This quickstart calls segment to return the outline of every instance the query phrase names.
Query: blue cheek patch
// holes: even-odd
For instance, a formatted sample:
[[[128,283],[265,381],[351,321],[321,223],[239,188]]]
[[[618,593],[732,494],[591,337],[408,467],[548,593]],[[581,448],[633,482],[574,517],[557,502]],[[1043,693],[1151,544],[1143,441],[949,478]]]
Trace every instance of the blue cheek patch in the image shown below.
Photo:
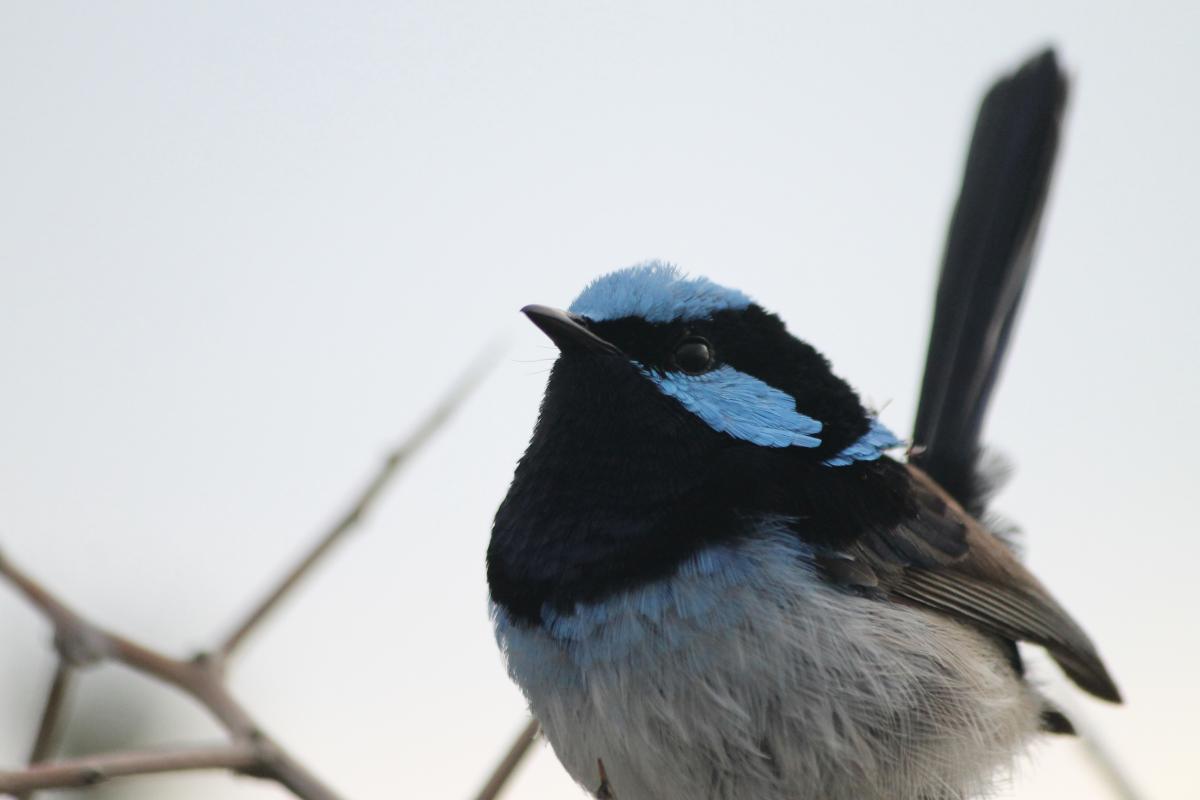
[[[769,447],[819,447],[823,441],[817,436],[822,430],[821,422],[798,412],[792,395],[727,365],[700,375],[648,370],[639,366],[643,373],[666,395],[673,398],[715,430],[754,444]],[[833,467],[848,466],[856,462],[877,460],[888,450],[903,446],[904,442],[877,419],[872,418],[867,433],[822,464]]]
[[[727,365],[700,375],[691,375],[675,372],[664,373],[642,368],[643,373],[666,395],[675,399],[714,430],[757,445],[779,448],[793,446],[812,448],[820,446],[821,441],[816,435],[822,430],[822,423],[797,411],[792,395]]]
[[[828,466],[847,466],[857,461],[870,461],[879,459],[886,450],[902,446],[904,442],[900,439],[878,420],[872,418],[868,432],[836,455],[822,462]]]
[[[703,277],[688,278],[675,267],[661,262],[649,262],[603,275],[588,285],[569,307],[569,311],[596,321],[602,321],[634,316],[656,323],[707,318],[717,311],[743,309],[751,305],[751,299],[742,292],[721,286]]]

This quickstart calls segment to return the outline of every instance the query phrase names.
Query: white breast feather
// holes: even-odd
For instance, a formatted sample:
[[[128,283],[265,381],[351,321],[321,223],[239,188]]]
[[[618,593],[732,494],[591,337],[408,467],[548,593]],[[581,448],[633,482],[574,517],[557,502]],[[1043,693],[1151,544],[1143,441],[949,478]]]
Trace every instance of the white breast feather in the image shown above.
[[[996,645],[967,627],[934,613],[849,594],[818,579],[804,546],[789,534],[766,532],[760,540],[711,549],[691,559],[672,577],[564,614],[548,614],[546,628],[517,627],[496,611],[496,632],[513,678],[522,688],[557,755],[573,777],[591,791],[599,785],[598,759],[602,759],[616,796],[623,800],[942,800],[983,795],[1037,729],[1042,700],[1016,677]]]

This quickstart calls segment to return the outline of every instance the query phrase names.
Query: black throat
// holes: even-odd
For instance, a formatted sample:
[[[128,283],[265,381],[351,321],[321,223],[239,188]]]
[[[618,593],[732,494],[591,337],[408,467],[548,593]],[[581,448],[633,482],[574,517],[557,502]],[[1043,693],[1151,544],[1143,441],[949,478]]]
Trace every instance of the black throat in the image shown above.
[[[531,443],[518,465],[510,490],[496,515],[488,557],[488,578],[493,600],[521,620],[536,621],[545,602],[565,607],[656,576],[686,556],[684,541],[660,534],[705,482],[713,450],[723,444],[720,436],[662,395],[626,358],[565,354],[554,364]]]
[[[565,353],[553,367],[533,437],[495,519],[486,565],[491,596],[517,622],[537,624],[546,605],[563,611],[667,575],[703,547],[752,535],[755,520],[774,514],[793,518],[797,535],[816,545],[840,546],[872,525],[893,523],[910,512],[901,467],[888,459],[833,468],[820,464],[826,454],[800,448],[759,447],[715,431],[660,392],[624,357]]]

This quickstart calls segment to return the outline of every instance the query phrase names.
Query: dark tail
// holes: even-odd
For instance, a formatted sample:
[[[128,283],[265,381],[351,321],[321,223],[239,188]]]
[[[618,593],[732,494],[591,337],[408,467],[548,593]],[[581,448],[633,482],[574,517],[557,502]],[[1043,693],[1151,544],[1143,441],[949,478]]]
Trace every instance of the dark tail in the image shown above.
[[[1048,49],[993,85],[981,104],[968,155],[961,191],[953,214],[942,264],[926,364],[913,436],[914,454],[911,458],[975,515],[983,511],[988,488],[978,469],[981,427],[1030,270],[1034,246],[1054,164],[1068,84],[1053,51]]]

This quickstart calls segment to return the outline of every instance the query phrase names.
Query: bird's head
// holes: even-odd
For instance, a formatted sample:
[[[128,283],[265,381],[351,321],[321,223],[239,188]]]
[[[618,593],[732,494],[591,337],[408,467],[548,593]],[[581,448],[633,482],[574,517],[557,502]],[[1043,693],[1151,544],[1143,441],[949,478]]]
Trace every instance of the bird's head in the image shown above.
[[[854,391],[832,372],[824,356],[789,333],[781,320],[740,292],[656,262],[613,272],[589,284],[566,311],[535,305],[522,310],[561,350],[549,377],[536,429],[496,517],[487,563],[493,600],[519,618],[535,622],[547,605],[567,605],[663,575],[706,544],[740,535],[749,520],[767,515],[830,520],[836,516],[815,511],[841,492],[860,488],[864,470],[900,441],[865,411]]]
[[[869,416],[850,387],[833,373],[826,359],[812,347],[791,335],[778,317],[764,310],[739,290],[727,288],[702,277],[687,277],[673,266],[653,262],[606,274],[589,284],[566,311],[534,304],[521,310],[561,349],[560,368],[552,374],[547,403],[553,403],[558,382],[579,381],[582,373],[606,374],[610,378],[587,382],[592,390],[604,393],[613,413],[637,416],[654,415],[660,408],[685,413],[711,431],[738,442],[769,448],[795,448],[829,465],[878,457],[883,449],[899,443]],[[638,383],[649,386],[669,401],[665,404],[638,403]],[[677,432],[686,437],[688,425]]]

